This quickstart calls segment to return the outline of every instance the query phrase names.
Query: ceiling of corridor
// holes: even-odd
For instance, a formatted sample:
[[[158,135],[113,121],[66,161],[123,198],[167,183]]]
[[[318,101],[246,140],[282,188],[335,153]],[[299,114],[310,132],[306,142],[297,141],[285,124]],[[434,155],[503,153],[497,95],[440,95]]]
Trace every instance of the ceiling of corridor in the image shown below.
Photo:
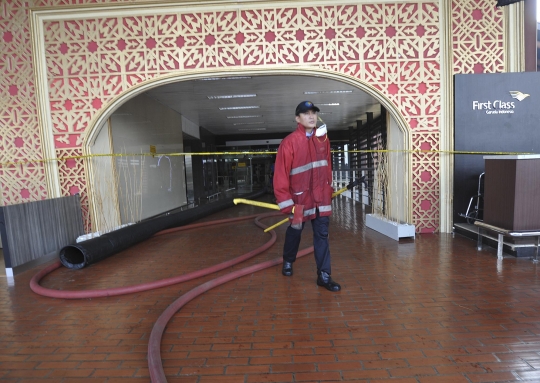
[[[290,132],[297,126],[294,117],[295,108],[301,101],[310,100],[321,109],[320,117],[327,125],[330,131],[346,129],[350,126],[356,126],[356,120],[366,121],[366,112],[373,112],[375,117],[380,116],[380,103],[363,91],[344,83],[319,77],[282,75],[278,76],[210,78],[171,83],[149,91],[146,94],[181,114],[196,124],[216,135],[249,134],[261,134]],[[225,98],[213,98],[220,95]]]

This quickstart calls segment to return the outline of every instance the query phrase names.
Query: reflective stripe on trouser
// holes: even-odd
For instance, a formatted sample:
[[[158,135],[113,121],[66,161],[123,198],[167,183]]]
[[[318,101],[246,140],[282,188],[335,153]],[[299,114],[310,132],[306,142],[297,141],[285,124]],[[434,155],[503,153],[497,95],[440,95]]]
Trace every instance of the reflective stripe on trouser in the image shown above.
[[[318,275],[322,270],[331,275],[331,258],[329,248],[328,234],[329,218],[328,216],[321,216],[317,213],[317,217],[311,220],[313,232],[313,237],[314,253]],[[287,228],[283,252],[283,259],[287,262],[294,262],[300,245],[302,231],[305,223],[302,224],[302,229],[295,229],[290,226]]]

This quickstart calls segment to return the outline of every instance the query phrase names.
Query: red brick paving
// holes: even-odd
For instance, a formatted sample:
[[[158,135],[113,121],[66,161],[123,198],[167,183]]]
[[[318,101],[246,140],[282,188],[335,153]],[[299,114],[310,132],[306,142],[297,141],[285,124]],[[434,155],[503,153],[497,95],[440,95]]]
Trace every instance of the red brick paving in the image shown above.
[[[529,260],[509,257],[498,263],[494,249],[477,252],[474,241],[449,235],[419,235],[415,241],[406,240],[398,243],[364,227],[361,206],[339,196],[335,202],[330,234],[333,260],[333,278],[343,286],[341,293],[331,293],[315,285],[315,266],[312,255],[297,260],[292,278],[282,277],[279,267],[271,268],[222,285],[193,300],[175,315],[165,331],[161,346],[163,365],[169,381],[186,383],[333,382],[343,381],[409,383],[540,382],[540,282],[538,267]],[[219,275],[280,256],[285,226],[277,229],[278,241],[273,248],[249,261],[198,280],[147,292],[115,297],[77,300],[52,299],[35,295],[28,287],[29,280],[41,267],[16,276],[14,286],[8,285],[5,276],[0,282],[0,383],[39,382],[148,382],[149,376],[146,354],[148,338],[154,322],[167,306],[190,289]],[[79,271],[59,269],[40,282],[43,286],[56,289],[77,290],[124,286],[171,277],[209,266],[242,254],[266,242],[269,237],[249,221],[197,229],[157,237],[124,252]],[[250,206],[237,206],[205,220],[244,215],[268,211]],[[310,246],[311,229],[307,224],[302,247]],[[280,220],[276,217],[264,221],[269,225]]]

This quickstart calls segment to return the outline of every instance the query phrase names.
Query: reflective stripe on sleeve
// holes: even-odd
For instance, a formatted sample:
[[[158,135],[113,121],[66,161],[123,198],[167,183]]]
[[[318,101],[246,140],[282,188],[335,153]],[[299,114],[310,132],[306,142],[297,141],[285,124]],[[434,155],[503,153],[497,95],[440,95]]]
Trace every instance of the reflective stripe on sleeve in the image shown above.
[[[326,205],[324,206],[319,206],[319,211],[322,212],[327,212],[332,211],[331,205]]]
[[[284,201],[280,203],[278,203],[278,207],[281,209],[294,205],[294,201],[291,199]]]
[[[290,173],[290,175],[293,175],[308,171],[311,169],[325,166],[329,166],[327,160],[319,160],[321,161],[317,161],[295,168],[293,168]]]

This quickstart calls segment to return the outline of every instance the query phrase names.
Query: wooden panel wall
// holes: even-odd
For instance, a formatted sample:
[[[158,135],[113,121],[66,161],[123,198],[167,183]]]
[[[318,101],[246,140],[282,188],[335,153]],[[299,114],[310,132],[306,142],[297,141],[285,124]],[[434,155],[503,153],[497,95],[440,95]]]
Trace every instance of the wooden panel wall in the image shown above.
[[[0,207],[0,223],[5,261],[8,268],[14,268],[56,251],[67,245],[75,242],[76,238],[84,233],[80,199],[78,195]]]

